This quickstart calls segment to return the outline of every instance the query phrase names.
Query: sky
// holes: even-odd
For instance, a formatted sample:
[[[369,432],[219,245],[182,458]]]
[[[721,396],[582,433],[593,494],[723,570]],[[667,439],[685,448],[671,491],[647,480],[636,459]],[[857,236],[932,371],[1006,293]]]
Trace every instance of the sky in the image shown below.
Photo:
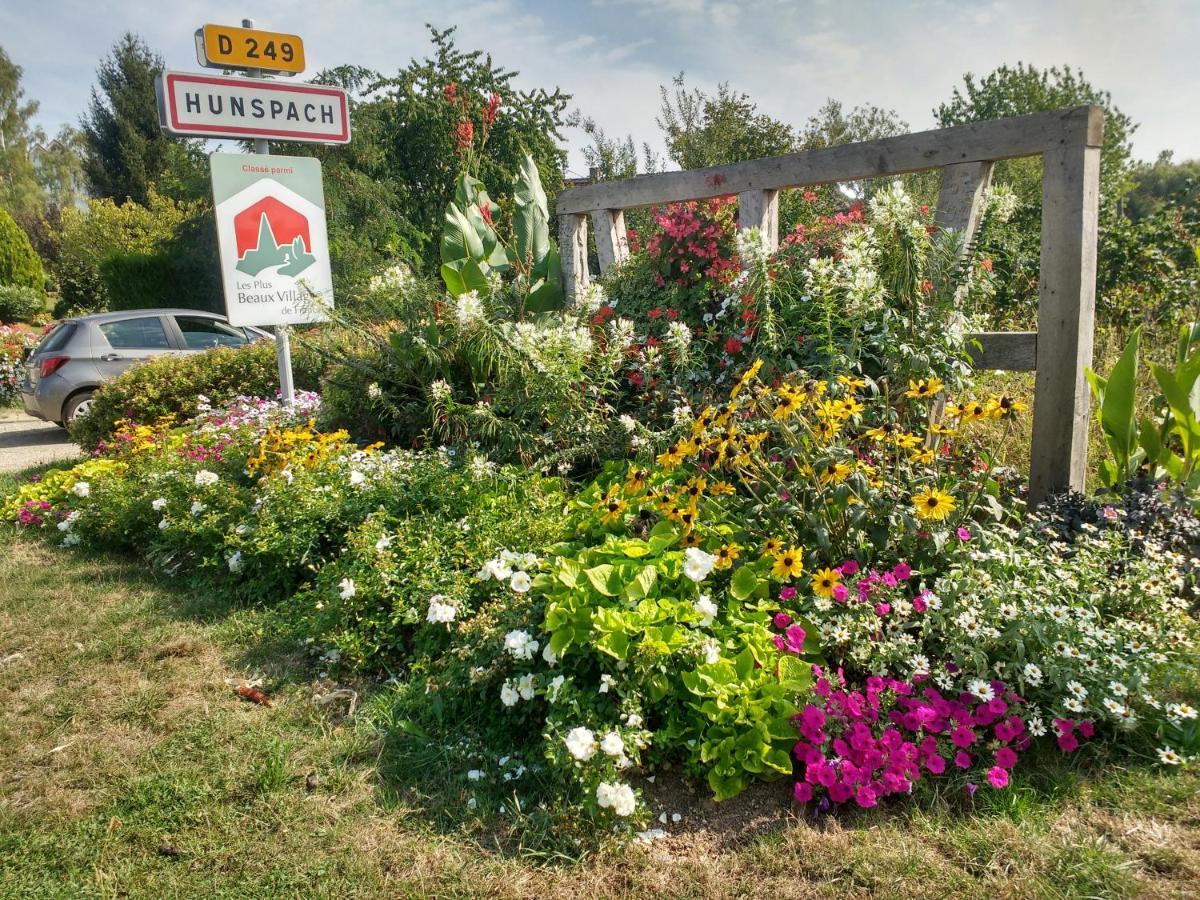
[[[26,95],[42,104],[36,121],[49,133],[78,120],[86,106],[98,62],[124,30],[135,30],[176,70],[197,71],[193,33],[204,22],[236,25],[248,15],[262,28],[297,33],[304,39],[309,71],[350,62],[390,74],[429,50],[425,23],[457,27],[460,48],[489,50],[497,64],[519,72],[519,87],[558,86],[573,96],[571,103],[613,136],[629,135],[662,150],[656,122],[660,87],[682,70],[690,83],[711,92],[722,81],[751,96],[762,111],[799,128],[830,96],[850,106],[866,102],[896,110],[914,131],[933,127],[932,109],[947,99],[966,71],[983,74],[1002,64],[1073,65],[1140,125],[1133,138],[1135,158],[1152,159],[1167,148],[1179,159],[1200,157],[1200,62],[1200,0],[891,0],[522,0],[483,0],[472,5],[433,0],[293,0],[280,4],[187,0],[151,3],[134,0],[44,0],[35,4],[6,0],[0,6],[0,44],[23,70]],[[584,173],[582,133],[568,129],[569,169]]]

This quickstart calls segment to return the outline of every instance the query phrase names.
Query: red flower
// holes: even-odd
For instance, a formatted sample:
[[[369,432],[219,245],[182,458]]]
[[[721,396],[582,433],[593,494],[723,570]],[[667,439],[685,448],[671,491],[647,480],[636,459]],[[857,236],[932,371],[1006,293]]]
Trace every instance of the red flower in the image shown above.
[[[655,307],[650,310],[647,314],[650,319],[655,320],[662,316],[662,312],[661,308]]]
[[[817,201],[818,197],[817,193],[811,190],[807,190],[803,192],[803,200],[808,203],[812,203]]]
[[[921,284],[921,289],[923,293],[927,294],[931,294],[933,291],[933,282],[929,279],[924,279]]]
[[[501,100],[500,96],[496,93],[492,93],[489,98],[487,105],[484,112],[484,119],[488,126],[491,126],[494,122],[500,106]]]
[[[989,272],[993,272],[993,262],[991,258],[986,258],[981,261],[982,268]]]
[[[491,213],[490,204],[485,204],[480,207],[481,215],[485,222],[491,225],[493,224],[492,211]]]
[[[658,347],[659,343],[658,339],[652,336],[647,338],[645,345],[647,347]]]
[[[633,371],[628,374],[627,379],[632,386],[636,388],[640,388],[644,381],[644,376],[639,372]]]
[[[668,308],[667,313],[667,318],[670,320],[677,320],[679,317],[679,312],[672,308]]]
[[[724,351],[731,355],[739,353],[744,348],[742,343],[737,337],[730,337],[725,342],[723,346]]]
[[[453,104],[456,100],[457,94],[457,86],[455,82],[451,82],[443,88],[444,96],[449,103]]]
[[[464,119],[460,121],[456,129],[457,147],[459,151],[464,151],[472,145],[474,130],[473,123],[469,120]]]

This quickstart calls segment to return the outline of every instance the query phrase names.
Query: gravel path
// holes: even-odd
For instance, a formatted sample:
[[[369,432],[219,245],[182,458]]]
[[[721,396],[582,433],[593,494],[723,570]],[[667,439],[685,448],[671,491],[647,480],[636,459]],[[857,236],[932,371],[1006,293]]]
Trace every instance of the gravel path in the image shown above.
[[[28,467],[59,460],[71,459],[81,455],[83,450],[69,440],[66,431],[51,423],[44,422],[17,411],[0,411],[0,472],[15,472]]]

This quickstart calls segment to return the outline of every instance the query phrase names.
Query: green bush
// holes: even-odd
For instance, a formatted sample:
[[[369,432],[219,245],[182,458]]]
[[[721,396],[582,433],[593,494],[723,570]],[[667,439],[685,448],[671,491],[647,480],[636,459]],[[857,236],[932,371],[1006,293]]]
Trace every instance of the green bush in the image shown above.
[[[40,293],[44,290],[45,277],[42,265],[27,236],[8,213],[0,208],[0,285],[15,285],[30,288]]]
[[[93,449],[113,435],[120,420],[127,419],[142,423],[149,423],[167,415],[186,419],[196,414],[198,396],[206,396],[216,405],[240,395],[273,397],[278,389],[278,375],[274,344],[266,340],[240,349],[218,348],[194,355],[158,357],[131,369],[97,390],[91,411],[71,425],[72,438],[87,449]],[[297,390],[315,390],[319,379],[316,356],[299,348],[292,355]]]
[[[45,310],[44,296],[38,291],[28,286],[10,285],[0,285],[0,324],[10,324],[18,322],[28,322]]]

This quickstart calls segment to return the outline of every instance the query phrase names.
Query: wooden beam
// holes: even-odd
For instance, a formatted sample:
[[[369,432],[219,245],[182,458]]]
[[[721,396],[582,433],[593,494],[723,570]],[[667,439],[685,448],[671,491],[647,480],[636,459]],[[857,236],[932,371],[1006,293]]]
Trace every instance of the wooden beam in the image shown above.
[[[1037,332],[983,332],[967,335],[967,352],[972,358],[973,368],[980,370],[1019,371],[1032,371],[1036,370]]]
[[[601,275],[629,257],[628,240],[624,220],[624,212],[620,210],[598,210],[591,213],[592,224],[594,232]]]
[[[561,264],[563,275],[563,287],[567,306],[573,306],[577,301],[579,294],[590,282],[587,247],[587,215],[559,215],[559,247]]]
[[[1090,395],[1083,368],[1092,362],[1094,319],[1100,148],[1087,146],[1057,149],[1044,154],[1036,384],[1031,457],[1029,502],[1034,505],[1050,494],[1069,489],[1085,488]]]
[[[1007,119],[975,123],[878,140],[696,170],[645,175],[626,180],[599,183],[565,190],[556,197],[557,213],[585,213],[601,209],[624,209],[741,193],[753,190],[774,190],[910,173],[957,164],[1036,155],[1067,147],[1098,147],[1102,136],[1103,111],[1099,106],[1085,106]]]
[[[764,245],[768,252],[774,252],[778,247],[778,190],[755,190],[739,193],[738,222],[739,229],[758,228]]]

